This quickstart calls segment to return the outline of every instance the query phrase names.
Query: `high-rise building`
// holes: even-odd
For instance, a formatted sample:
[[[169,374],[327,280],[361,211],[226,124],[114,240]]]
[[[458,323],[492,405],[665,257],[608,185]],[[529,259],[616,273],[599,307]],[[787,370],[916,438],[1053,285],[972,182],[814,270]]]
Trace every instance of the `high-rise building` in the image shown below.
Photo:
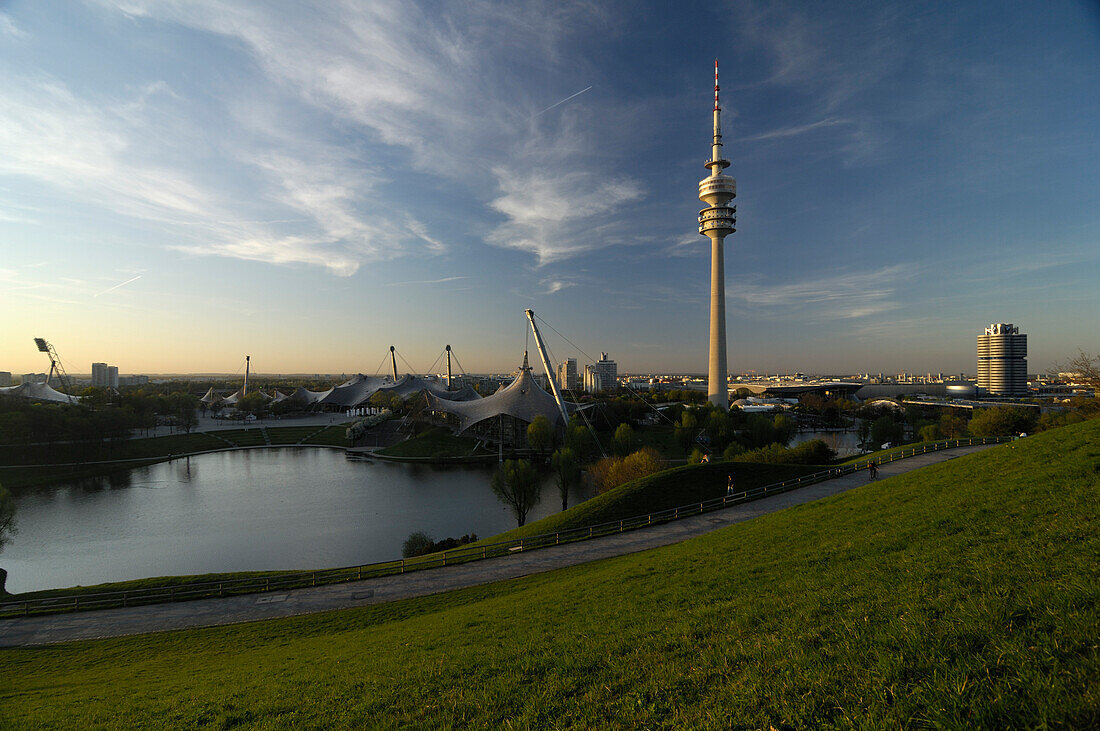
[[[46,374],[44,373],[37,374],[33,373],[29,373],[21,375],[21,383],[25,384],[32,383],[44,383],[46,379]]]
[[[617,387],[617,361],[610,360],[607,353],[601,353],[601,360],[595,364],[586,365],[584,373],[584,390],[589,393],[596,393],[602,391],[611,390]]]
[[[978,389],[991,395],[1016,396],[1027,394],[1027,335],[1019,333],[1019,328],[1010,323],[995,323],[986,328],[984,334],[977,335],[977,353]]]
[[[11,372],[0,371],[0,387],[10,387],[12,384],[12,376]]]
[[[569,358],[560,364],[558,370],[558,380],[559,384],[562,389],[575,391],[578,387],[578,375],[577,362],[576,358]]]
[[[91,384],[94,387],[107,388],[118,388],[119,384],[118,370],[118,366],[111,366],[105,363],[92,363]]]
[[[712,152],[711,157],[704,165],[710,170],[710,175],[698,183],[698,198],[709,205],[699,213],[698,232],[711,240],[711,279],[710,330],[708,372],[708,400],[723,411],[729,408],[724,282],[724,237],[735,232],[736,208],[728,205],[736,196],[736,180],[721,173],[731,163],[722,157],[718,71],[718,63],[715,59],[715,73]]]
[[[105,363],[91,363],[91,387],[107,387],[108,383],[108,365]]]

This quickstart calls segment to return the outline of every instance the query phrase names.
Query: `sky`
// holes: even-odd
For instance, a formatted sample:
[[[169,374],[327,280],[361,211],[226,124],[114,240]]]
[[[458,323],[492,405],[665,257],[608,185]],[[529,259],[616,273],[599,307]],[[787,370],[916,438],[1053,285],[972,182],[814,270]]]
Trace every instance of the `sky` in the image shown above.
[[[525,307],[538,313],[554,360],[611,354],[622,372],[706,372],[709,316],[709,241],[697,233],[698,187],[710,149],[713,59],[720,59],[725,153],[738,184],[738,231],[726,240],[727,332],[731,372],[975,372],[975,338],[991,322],[1013,322],[1029,335],[1029,371],[1043,371],[1078,351],[1100,349],[1100,4],[1086,0],[1019,2],[493,2],[168,0],[0,1],[0,371],[43,372],[49,365],[31,339],[45,336],[71,373],[88,373],[93,360],[117,364],[121,373],[239,372],[246,353],[261,373],[375,373],[394,344],[403,370],[434,370],[447,343],[468,372],[510,372],[529,343]]]

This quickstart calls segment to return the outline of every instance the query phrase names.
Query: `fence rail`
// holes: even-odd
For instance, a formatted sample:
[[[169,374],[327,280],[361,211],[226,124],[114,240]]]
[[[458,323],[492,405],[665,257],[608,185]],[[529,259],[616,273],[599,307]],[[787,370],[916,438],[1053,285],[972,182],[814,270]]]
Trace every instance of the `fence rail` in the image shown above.
[[[880,457],[834,467],[819,472],[724,496],[625,519],[478,546],[465,546],[425,556],[346,567],[155,587],[136,588],[132,590],[74,594],[6,602],[0,602],[0,618],[134,606],[245,594],[254,594],[347,582],[493,558],[551,546],[581,541],[668,522],[779,494],[865,469],[872,463],[882,464],[926,453],[967,446],[1012,442],[1013,437],[996,437],[949,440],[891,452]]]

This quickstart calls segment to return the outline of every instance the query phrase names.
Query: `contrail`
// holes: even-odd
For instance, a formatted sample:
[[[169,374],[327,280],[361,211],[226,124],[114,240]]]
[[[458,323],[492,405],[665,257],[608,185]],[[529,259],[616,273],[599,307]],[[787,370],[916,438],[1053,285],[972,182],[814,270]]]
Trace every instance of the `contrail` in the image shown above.
[[[134,277],[121,283],[115,285],[99,293],[94,295],[95,298],[103,294],[110,292],[130,283],[134,282],[142,277],[142,275],[138,275]]]
[[[546,108],[531,117],[533,118],[539,116],[584,93],[593,88],[591,85],[590,86]]]

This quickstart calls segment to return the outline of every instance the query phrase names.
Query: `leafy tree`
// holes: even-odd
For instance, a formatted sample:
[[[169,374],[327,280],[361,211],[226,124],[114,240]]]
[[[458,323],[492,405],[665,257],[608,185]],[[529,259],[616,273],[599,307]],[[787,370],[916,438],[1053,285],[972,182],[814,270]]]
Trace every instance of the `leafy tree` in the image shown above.
[[[735,459],[740,455],[745,452],[745,448],[739,443],[737,441],[732,442],[723,450],[722,457],[724,461],[731,461]]]
[[[859,423],[857,429],[857,433],[859,441],[859,446],[861,450],[866,450],[870,439],[871,425],[867,419],[859,419]]]
[[[788,445],[797,431],[797,425],[793,418],[784,414],[775,415],[773,422],[774,434],[774,441],[784,445]]]
[[[871,443],[878,447],[886,443],[892,443],[896,445],[902,441],[904,434],[904,425],[897,423],[890,415],[883,415],[876,419],[871,426]]]
[[[967,430],[967,421],[956,413],[953,408],[942,413],[939,422],[939,429],[945,439],[956,439],[966,436]]]
[[[3,547],[10,539],[11,534],[15,532],[15,525],[14,516],[15,510],[14,501],[8,491],[0,484],[0,551],[2,551]],[[0,595],[7,594],[5,587],[7,574],[5,570],[0,567]]]
[[[698,448],[693,448],[688,458],[688,464],[698,464],[702,462],[706,456],[704,452]]]
[[[534,419],[528,426],[526,431],[527,441],[528,445],[538,453],[542,453],[552,443],[553,435],[551,423],[547,417],[543,415],[538,415]]]
[[[674,428],[674,435],[676,440],[686,454],[691,449],[698,431],[697,419],[693,413],[689,410],[684,410],[680,417],[680,423]]]
[[[665,469],[658,454],[653,448],[645,447],[625,457],[610,457],[602,459],[589,469],[596,484],[598,492],[603,493],[618,486]]]
[[[919,439],[922,441],[937,441],[944,438],[943,434],[938,423],[931,423],[923,426],[919,431]]]
[[[434,551],[435,547],[435,543],[431,536],[421,531],[417,531],[410,534],[403,543],[402,552],[403,557],[408,558],[425,555]]]
[[[99,387],[87,387],[80,394],[80,403],[91,408],[96,409],[102,408],[107,405],[109,399],[106,389]]]
[[[628,423],[622,423],[615,430],[612,440],[612,451],[619,455],[627,455],[637,446],[637,439],[633,429]]]
[[[995,436],[1010,436],[1022,433],[1034,432],[1038,417],[1028,409],[1013,407],[996,407],[987,409],[978,410],[971,419],[968,427],[971,435],[978,437]]]
[[[557,482],[562,502],[562,511],[568,509],[568,498],[569,490],[574,488],[580,483],[582,471],[579,461],[574,451],[567,446],[553,453],[551,460],[552,465],[557,474]]]
[[[532,507],[540,501],[541,485],[536,472],[529,460],[506,460],[494,474],[491,481],[491,487],[499,500],[511,508],[519,526],[525,525],[527,515]]]

